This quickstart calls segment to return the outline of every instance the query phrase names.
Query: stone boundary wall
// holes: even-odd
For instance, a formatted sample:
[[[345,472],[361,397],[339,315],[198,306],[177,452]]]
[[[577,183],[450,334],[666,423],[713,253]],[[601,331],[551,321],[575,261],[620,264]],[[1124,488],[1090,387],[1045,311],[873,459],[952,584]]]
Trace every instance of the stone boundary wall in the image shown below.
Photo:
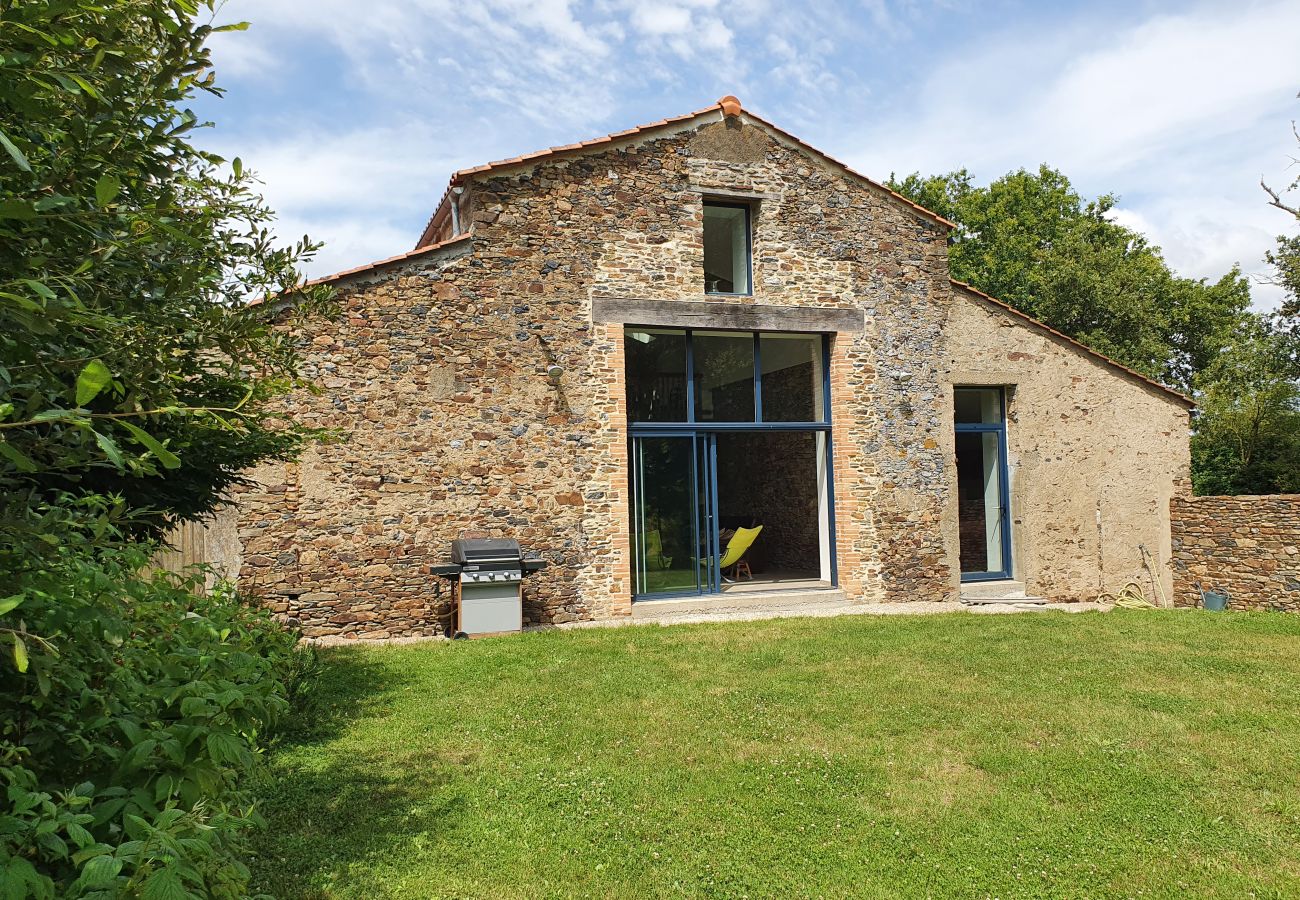
[[[1176,497],[1171,500],[1172,558],[1175,587],[1174,603],[1178,606],[1199,606],[1197,585],[1229,594],[1231,610],[1275,610],[1300,612],[1300,494],[1285,495]]]

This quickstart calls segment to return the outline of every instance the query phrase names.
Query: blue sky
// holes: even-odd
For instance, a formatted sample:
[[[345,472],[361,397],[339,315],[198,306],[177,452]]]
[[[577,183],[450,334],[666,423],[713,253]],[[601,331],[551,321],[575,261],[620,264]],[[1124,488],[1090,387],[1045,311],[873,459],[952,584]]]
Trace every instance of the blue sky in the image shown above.
[[[225,99],[202,103],[198,111],[219,123],[200,142],[243,161],[260,174],[286,239],[308,233],[327,244],[310,273],[323,274],[410,250],[453,170],[692,111],[734,92],[747,107],[873,177],[969,167],[981,182],[1044,161],[1062,169],[1088,197],[1108,190],[1122,196],[1116,217],[1154,238],[1180,275],[1218,277],[1235,262],[1256,273],[1275,235],[1295,225],[1266,205],[1259,177],[1281,185],[1293,178],[1291,120],[1300,117],[1300,66],[1289,49],[1300,30],[1300,2],[978,2],[974,0],[488,0],[227,0],[218,21],[250,20],[250,31],[218,35],[212,46]],[[1275,304],[1275,288],[1256,286],[1258,304]]]

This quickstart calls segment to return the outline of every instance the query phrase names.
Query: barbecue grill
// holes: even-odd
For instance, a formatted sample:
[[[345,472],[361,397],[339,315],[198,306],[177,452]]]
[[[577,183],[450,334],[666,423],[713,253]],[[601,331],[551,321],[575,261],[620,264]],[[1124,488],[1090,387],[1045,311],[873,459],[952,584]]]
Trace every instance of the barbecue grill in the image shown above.
[[[451,550],[452,565],[434,566],[434,573],[453,580],[456,585],[456,599],[452,634],[474,636],[515,632],[522,628],[522,585],[524,577],[545,567],[545,560],[524,556],[517,540],[504,538],[454,539]]]

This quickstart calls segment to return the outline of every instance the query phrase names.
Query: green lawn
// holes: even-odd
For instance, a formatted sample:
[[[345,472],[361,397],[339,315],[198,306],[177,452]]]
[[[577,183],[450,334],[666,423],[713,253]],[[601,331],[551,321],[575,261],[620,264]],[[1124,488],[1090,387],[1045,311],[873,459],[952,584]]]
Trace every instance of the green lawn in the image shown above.
[[[269,828],[259,834],[254,873],[261,889],[283,897],[804,896],[900,897],[1300,896],[1300,616],[1120,611],[1112,613],[818,619],[538,633],[500,639],[330,651],[311,731],[272,753],[260,793]]]

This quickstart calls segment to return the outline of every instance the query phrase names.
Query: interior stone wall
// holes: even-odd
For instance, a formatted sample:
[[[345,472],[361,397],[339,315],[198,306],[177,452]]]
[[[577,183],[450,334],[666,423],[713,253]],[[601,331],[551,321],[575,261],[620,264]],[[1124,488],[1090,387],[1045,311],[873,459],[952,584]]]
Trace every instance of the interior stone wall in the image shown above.
[[[761,524],[765,528],[754,543],[751,562],[755,573],[773,568],[817,571],[819,567],[819,532],[815,437],[809,432],[768,432],[718,437],[718,475],[719,509],[722,526]]]

